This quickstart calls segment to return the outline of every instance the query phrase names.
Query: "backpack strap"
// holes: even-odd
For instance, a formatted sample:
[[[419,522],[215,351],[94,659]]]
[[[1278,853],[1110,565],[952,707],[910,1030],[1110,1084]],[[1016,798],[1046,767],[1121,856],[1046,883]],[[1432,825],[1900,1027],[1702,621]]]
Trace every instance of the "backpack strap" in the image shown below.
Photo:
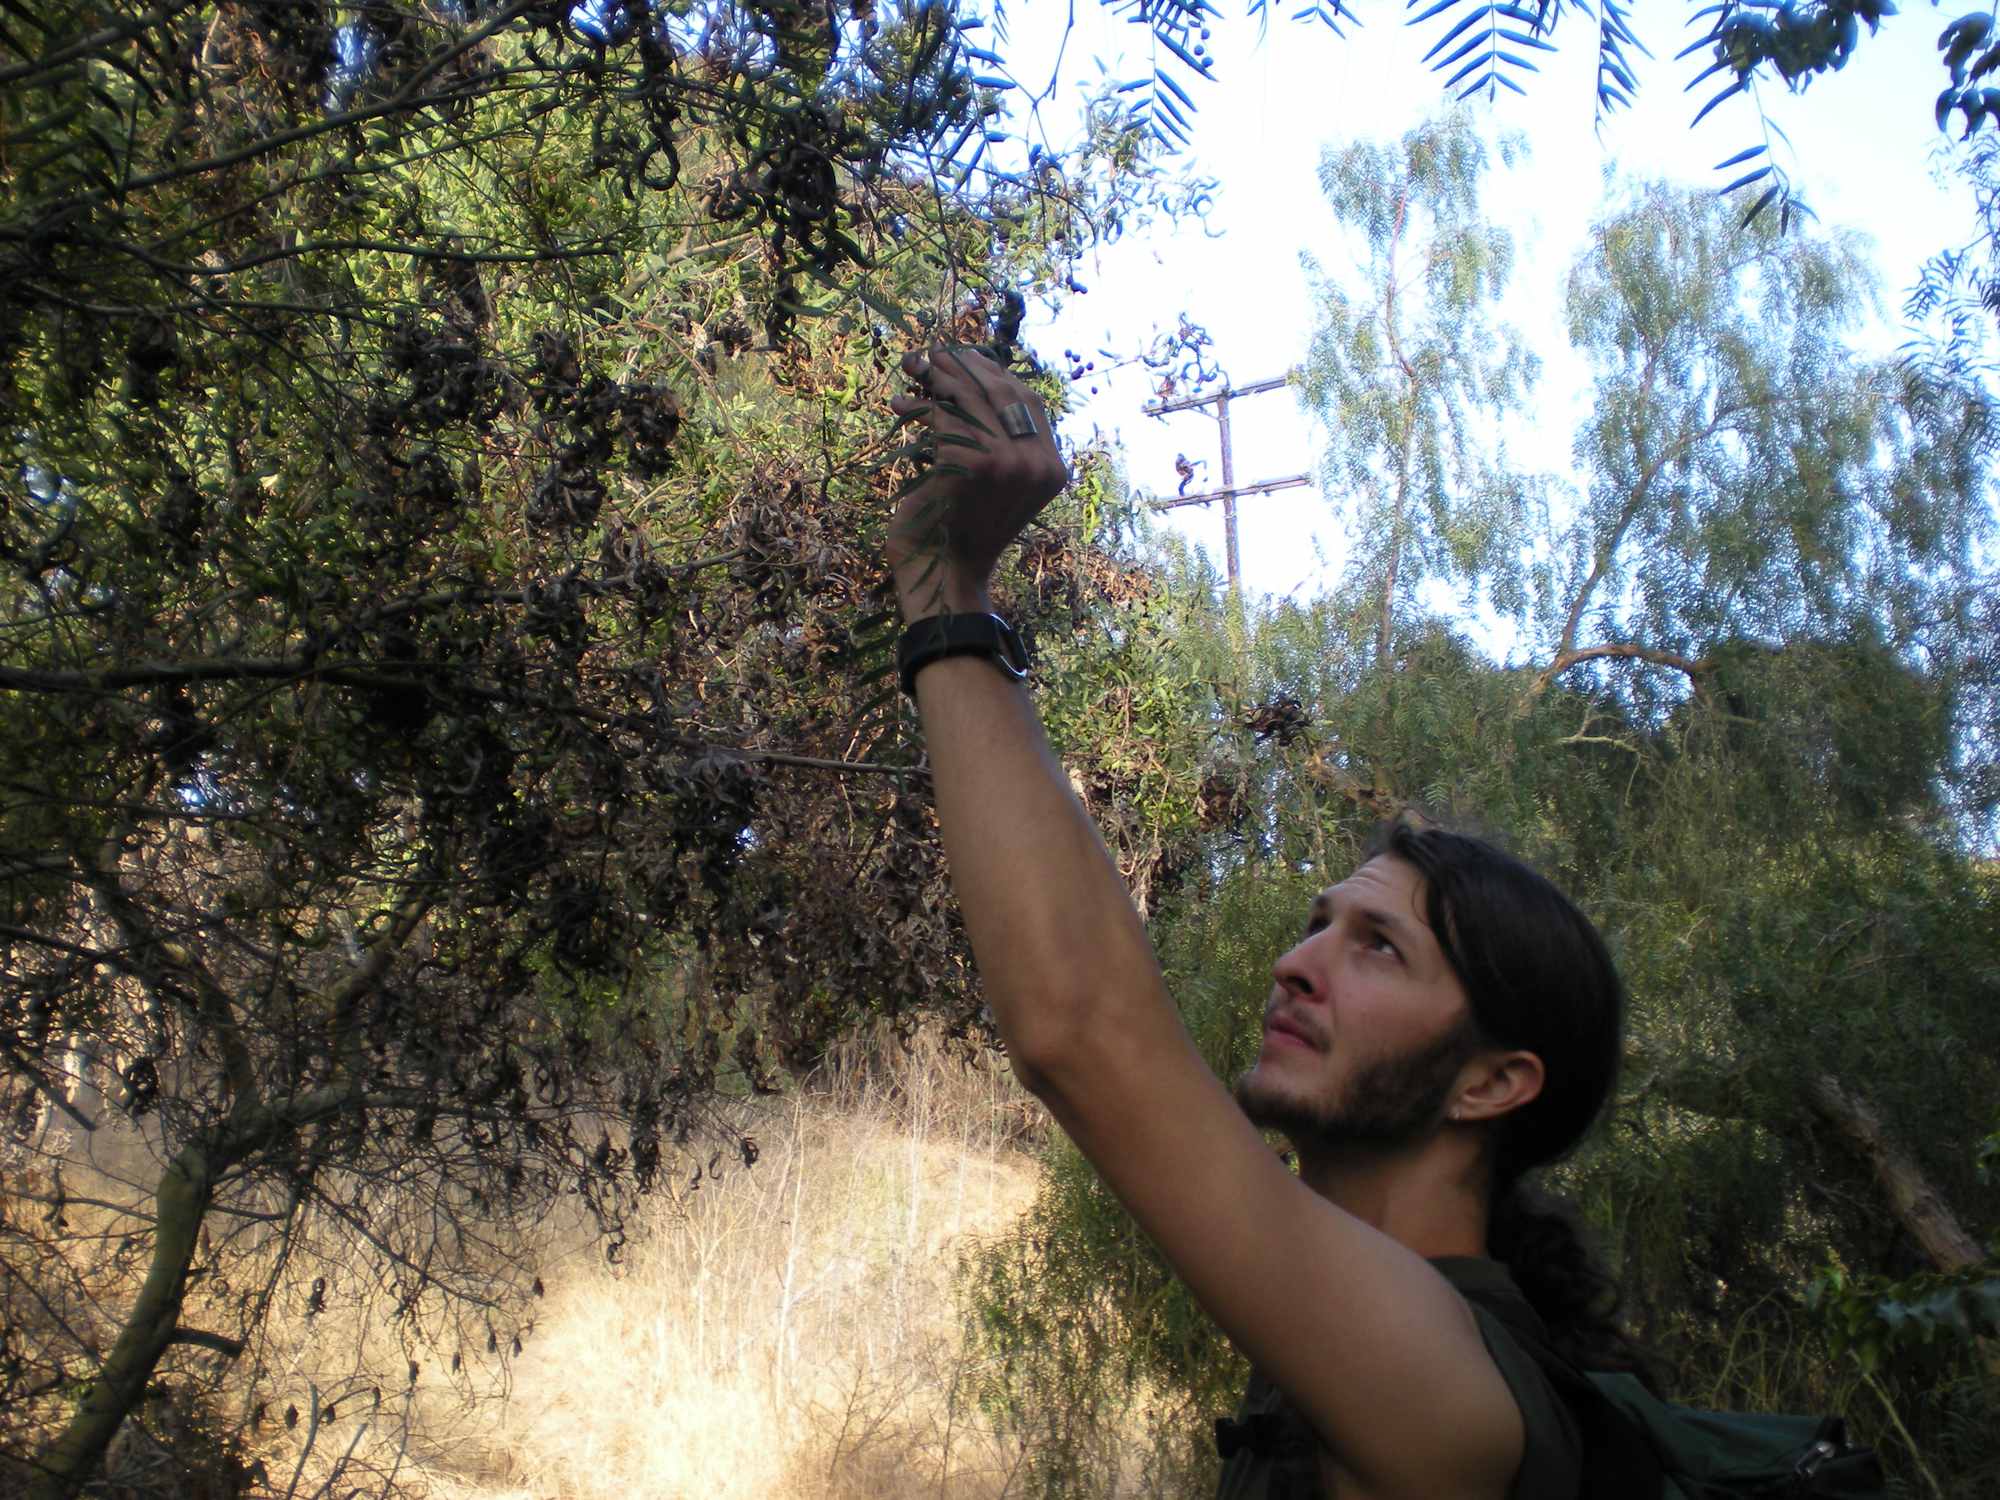
[[[1281,1413],[1270,1411],[1249,1413],[1239,1418],[1217,1418],[1214,1423],[1215,1443],[1218,1456],[1225,1461],[1246,1450],[1262,1458],[1269,1458],[1278,1452],[1285,1424]]]
[[[1482,1288],[1461,1295],[1494,1318],[1541,1368],[1578,1423],[1583,1452],[1581,1496],[1594,1500],[1656,1500],[1665,1494],[1665,1470],[1649,1439],[1585,1374],[1552,1347],[1542,1320],[1524,1298]]]

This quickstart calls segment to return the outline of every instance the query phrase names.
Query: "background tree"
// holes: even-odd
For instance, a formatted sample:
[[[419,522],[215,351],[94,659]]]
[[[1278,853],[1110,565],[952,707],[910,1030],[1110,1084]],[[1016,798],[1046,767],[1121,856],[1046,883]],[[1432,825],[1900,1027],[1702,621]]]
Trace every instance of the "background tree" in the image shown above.
[[[1963,615],[1939,605],[1964,588],[1989,517],[1982,500],[1989,410],[1965,385],[1853,358],[1845,342],[1872,295],[1854,248],[1838,236],[1788,246],[1759,233],[1737,234],[1711,206],[1658,193],[1605,218],[1595,232],[1599,252],[1579,262],[1567,292],[1571,339],[1597,370],[1594,415],[1575,447],[1590,486],[1544,580],[1542,631],[1554,640],[1540,683],[1591,660],[1635,660],[1685,674],[1707,645],[1728,636],[1776,639],[1871,632],[1941,663],[1960,653]]]
[[[1358,551],[1344,586],[1355,594],[1356,614],[1373,617],[1372,649],[1378,663],[1388,657],[1399,611],[1418,599],[1425,584],[1482,584],[1505,606],[1521,596],[1507,544],[1525,528],[1530,497],[1483,437],[1493,423],[1521,410],[1538,365],[1515,332],[1495,322],[1491,307],[1505,289],[1514,256],[1511,238],[1480,215],[1479,194],[1488,154],[1466,115],[1455,112],[1418,128],[1393,145],[1358,142],[1323,155],[1319,183],[1339,223],[1363,240],[1365,291],[1354,298],[1316,263],[1311,267],[1319,317],[1302,375],[1303,395],[1323,425],[1325,488],[1342,501],[1342,520]]]

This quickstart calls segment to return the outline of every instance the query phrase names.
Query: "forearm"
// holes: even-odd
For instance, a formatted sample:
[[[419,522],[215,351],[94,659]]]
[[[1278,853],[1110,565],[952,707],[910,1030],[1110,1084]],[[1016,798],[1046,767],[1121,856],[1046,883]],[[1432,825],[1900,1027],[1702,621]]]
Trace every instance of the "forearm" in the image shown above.
[[[929,752],[941,829],[951,874],[990,1007],[1017,1065],[1031,1081],[1051,1082],[1050,1069],[1079,1054],[1083,1039],[1114,1026],[1126,1006],[1165,1006],[1156,961],[1126,888],[1093,822],[1074,797],[1063,769],[1050,749],[1027,691],[977,657],[936,661],[917,676],[917,693]]]
[[[1022,1077],[1048,1098],[1075,1066],[1093,1078],[1099,1039],[1131,1040],[1148,1023],[1176,1027],[1148,941],[1116,868],[1048,746],[1026,690],[978,657],[947,657],[920,668],[915,680],[949,866],[990,1007]],[[905,621],[991,611],[988,584],[1000,555],[1069,479],[1039,398],[1014,376],[977,351],[940,349],[907,355],[902,365],[919,392],[890,402],[898,414],[927,426],[949,459],[902,497],[890,529],[888,553]]]

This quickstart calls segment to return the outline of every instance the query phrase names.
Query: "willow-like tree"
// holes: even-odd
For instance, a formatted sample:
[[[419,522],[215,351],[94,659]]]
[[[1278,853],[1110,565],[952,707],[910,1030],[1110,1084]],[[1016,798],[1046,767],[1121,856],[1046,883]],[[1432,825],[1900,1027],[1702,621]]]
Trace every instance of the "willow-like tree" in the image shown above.
[[[1531,516],[1530,496],[1488,440],[1495,424],[1522,410],[1538,365],[1517,334],[1496,319],[1493,308],[1513,269],[1512,237],[1482,216],[1479,201],[1489,153],[1466,114],[1453,113],[1417,128],[1393,144],[1359,142],[1324,153],[1319,182],[1337,220],[1366,250],[1356,279],[1342,278],[1312,265],[1318,319],[1302,374],[1303,393],[1324,430],[1323,485],[1336,500],[1353,559],[1344,580],[1379,664],[1389,657],[1399,611],[1406,614],[1427,582],[1464,586],[1476,582],[1506,603],[1520,592],[1510,550]]]
[[[1545,651],[1538,686],[1586,662],[1622,658],[1697,677],[1705,649],[1727,640],[1781,641],[1869,634],[1942,665],[1962,655],[1964,618],[1954,604],[1975,579],[1975,548],[1992,523],[1986,501],[1989,411],[1973,387],[1853,354],[1849,342],[1876,295],[1852,238],[1833,234],[1786,241],[1759,230],[1742,231],[1708,199],[1653,189],[1595,226],[1595,252],[1579,261],[1566,291],[1570,338],[1596,372],[1592,417],[1573,446],[1581,494],[1543,580]]]

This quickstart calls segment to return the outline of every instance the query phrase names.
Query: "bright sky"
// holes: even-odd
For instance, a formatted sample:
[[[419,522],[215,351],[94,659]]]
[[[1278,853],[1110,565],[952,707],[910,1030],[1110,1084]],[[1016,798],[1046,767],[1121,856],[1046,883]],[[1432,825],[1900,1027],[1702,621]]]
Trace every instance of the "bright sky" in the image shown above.
[[[1343,249],[1314,177],[1323,148],[1359,137],[1399,135],[1443,103],[1439,82],[1418,60],[1454,16],[1408,29],[1399,6],[1355,4],[1367,25],[1342,40],[1321,26],[1288,19],[1297,6],[1274,0],[1268,34],[1231,4],[1210,39],[1218,82],[1203,83],[1166,59],[1197,105],[1191,165],[1220,181],[1208,233],[1185,221],[1118,242],[1078,273],[1090,291],[1029,332],[1043,354],[1107,347],[1127,354],[1186,313],[1211,331],[1222,367],[1237,385],[1281,374],[1304,356],[1313,319],[1301,254],[1309,251],[1337,273]],[[1716,86],[1682,92],[1704,59],[1672,60],[1695,34],[1681,23],[1692,6],[1638,7],[1633,26],[1655,58],[1639,64],[1637,104],[1594,131],[1594,29],[1583,14],[1565,17],[1525,99],[1502,90],[1497,104],[1476,106],[1483,129],[1524,131],[1531,153],[1521,166],[1488,177],[1487,209],[1515,233],[1519,261],[1505,313],[1532,336],[1546,364],[1533,464],[1561,473],[1583,381],[1560,333],[1559,286],[1614,173],[1720,187],[1714,164],[1761,139],[1754,108],[1739,95],[1691,131],[1687,123]],[[1772,146],[1825,229],[1855,227],[1872,236],[1883,286],[1881,317],[1861,342],[1883,352],[1901,342],[1899,304],[1925,258],[1972,238],[1971,194],[1937,171],[1933,101],[1946,80],[1934,43],[1950,14],[1925,5],[1888,19],[1877,37],[1864,37],[1849,67],[1793,97],[1780,85],[1762,84],[1764,107],[1792,142]],[[1339,568],[1339,517],[1318,489],[1315,434],[1292,393],[1279,391],[1231,403],[1237,483],[1299,472],[1314,473],[1314,485],[1238,502],[1245,585],[1258,592],[1311,594]],[[1120,80],[1145,74],[1152,61],[1148,33],[1086,0],[1013,0],[1007,54],[1013,75],[1032,91],[1046,84],[1066,16],[1074,15],[1058,97],[1042,114],[1052,141],[1067,136],[1081,87],[1097,78],[1096,57]],[[1218,486],[1216,422],[1204,411],[1150,419],[1139,410],[1152,393],[1148,371],[1131,366],[1100,378],[1097,393],[1070,422],[1079,437],[1097,427],[1122,442],[1135,489],[1171,496],[1176,452],[1209,461],[1191,492]],[[1171,521],[1221,562],[1223,529],[1220,505],[1170,512]]]

